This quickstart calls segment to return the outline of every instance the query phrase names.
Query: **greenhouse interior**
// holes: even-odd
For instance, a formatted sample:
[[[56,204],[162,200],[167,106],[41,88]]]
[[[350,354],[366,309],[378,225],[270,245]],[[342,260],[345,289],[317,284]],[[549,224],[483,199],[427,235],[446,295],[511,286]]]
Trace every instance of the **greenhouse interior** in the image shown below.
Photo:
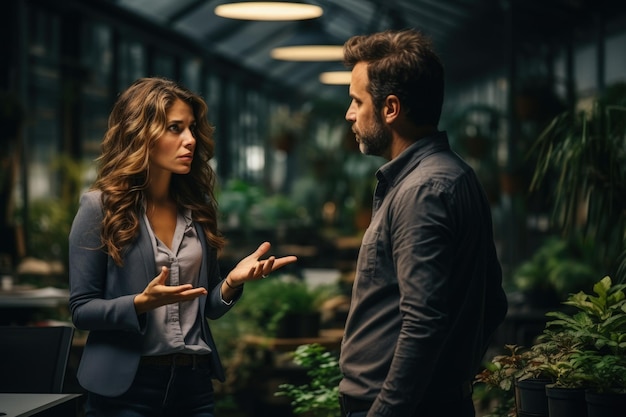
[[[517,385],[535,371],[586,375],[579,344],[573,357],[552,358],[544,349],[554,348],[569,330],[581,341],[588,336],[611,354],[608,367],[626,373],[626,22],[626,1],[580,0],[301,0],[293,3],[317,9],[317,16],[285,18],[256,11],[242,18],[221,14],[234,0],[20,0],[4,3],[3,38],[8,40],[0,70],[3,130],[0,155],[0,333],[0,372],[8,381],[0,383],[0,415],[84,416],[88,393],[77,372],[91,331],[74,324],[70,279],[72,251],[71,230],[83,196],[97,180],[111,111],[123,92],[141,77],[161,77],[179,83],[207,102],[207,121],[213,129],[214,155],[208,163],[214,176],[215,221],[225,244],[215,257],[224,276],[266,241],[272,243],[269,255],[298,259],[247,285],[230,312],[208,323],[224,369],[224,380],[213,379],[215,417],[339,417],[339,359],[363,237],[371,221],[378,169],[387,162],[382,156],[364,155],[346,116],[352,100],[350,68],[343,63],[343,44],[353,36],[414,28],[430,38],[445,70],[445,94],[438,129],[447,133],[451,149],[473,168],[491,207],[494,240],[508,305],[506,315],[490,340],[471,386],[477,417],[556,416],[522,409]],[[24,328],[69,329],[69,342],[46,340],[11,332]],[[32,388],[34,378],[53,367],[62,385]],[[326,46],[328,57],[307,49],[296,57],[279,54],[292,46]],[[612,415],[626,416],[626,399],[621,401]],[[626,394],[626,377],[621,376],[618,391]],[[29,401],[15,395],[38,394]],[[55,351],[44,355],[34,348]],[[107,272],[115,269],[110,257]]]

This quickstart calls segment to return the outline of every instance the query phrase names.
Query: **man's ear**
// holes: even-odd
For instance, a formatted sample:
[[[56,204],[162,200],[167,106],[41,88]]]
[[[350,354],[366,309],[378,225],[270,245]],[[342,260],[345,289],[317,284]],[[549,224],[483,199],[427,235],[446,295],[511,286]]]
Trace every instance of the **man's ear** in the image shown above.
[[[388,124],[393,123],[399,116],[401,107],[399,98],[395,95],[390,95],[386,97],[383,108],[383,120]]]

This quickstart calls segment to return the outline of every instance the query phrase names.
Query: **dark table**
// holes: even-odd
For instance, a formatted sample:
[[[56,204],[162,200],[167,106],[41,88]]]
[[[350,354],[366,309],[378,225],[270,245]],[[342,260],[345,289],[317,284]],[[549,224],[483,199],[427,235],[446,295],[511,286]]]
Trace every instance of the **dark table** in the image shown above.
[[[0,325],[25,325],[32,321],[38,311],[44,310],[55,309],[68,304],[69,298],[69,290],[51,287],[37,288],[27,288],[15,287],[11,290],[7,291],[0,291]]]
[[[0,393],[0,416],[7,417],[49,416],[71,417],[76,415],[76,407],[77,399],[83,394],[51,394],[29,393]]]

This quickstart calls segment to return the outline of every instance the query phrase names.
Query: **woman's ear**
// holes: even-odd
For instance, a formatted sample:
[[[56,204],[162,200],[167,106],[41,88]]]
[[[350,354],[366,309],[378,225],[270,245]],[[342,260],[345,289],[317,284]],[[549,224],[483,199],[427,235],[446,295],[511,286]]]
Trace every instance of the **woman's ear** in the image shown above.
[[[393,123],[399,116],[401,107],[399,99],[396,95],[388,95],[385,100],[383,108],[383,120],[385,120],[387,124]]]

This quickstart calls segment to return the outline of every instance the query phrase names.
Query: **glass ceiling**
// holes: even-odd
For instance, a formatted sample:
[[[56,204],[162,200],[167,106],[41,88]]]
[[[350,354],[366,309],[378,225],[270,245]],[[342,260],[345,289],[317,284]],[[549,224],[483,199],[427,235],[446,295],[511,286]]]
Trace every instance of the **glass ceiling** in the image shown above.
[[[460,81],[495,67],[505,67],[508,59],[507,48],[514,36],[516,41],[525,40],[532,47],[548,33],[558,33],[559,24],[575,24],[579,18],[588,19],[588,12],[593,3],[582,0],[383,0],[309,0],[308,3],[319,5],[324,9],[324,15],[316,21],[319,31],[335,39],[339,45],[353,35],[393,28],[415,27],[430,35],[446,66],[448,82]],[[322,71],[343,69],[341,62],[291,62],[275,60],[270,55],[271,49],[289,41],[299,30],[303,22],[278,22],[233,20],[216,16],[213,11],[217,5],[236,0],[108,0],[113,4],[139,15],[163,27],[177,31],[212,53],[238,63],[244,67],[303,93],[321,96],[345,95],[345,88],[320,84],[318,76]]]

